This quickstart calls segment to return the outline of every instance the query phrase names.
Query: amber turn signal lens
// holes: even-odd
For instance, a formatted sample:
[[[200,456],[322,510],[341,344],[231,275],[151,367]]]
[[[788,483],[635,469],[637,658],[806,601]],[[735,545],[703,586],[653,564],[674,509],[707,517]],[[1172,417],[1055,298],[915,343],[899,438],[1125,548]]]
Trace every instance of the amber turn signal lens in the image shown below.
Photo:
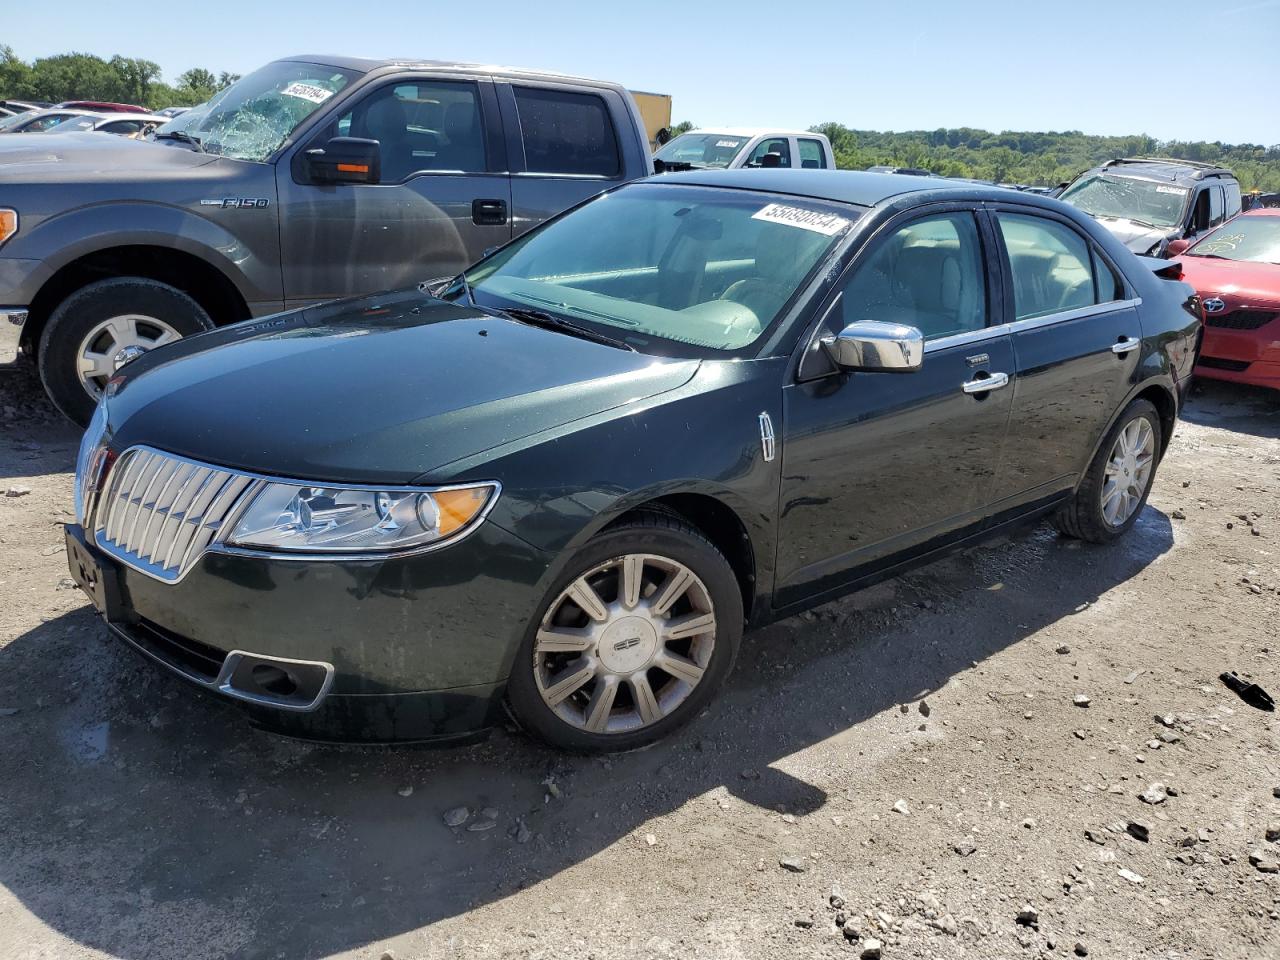
[[[336,165],[339,172],[355,173],[368,173],[370,168],[366,165],[339,163]]]
[[[432,495],[439,510],[438,530],[441,536],[447,536],[467,525],[484,506],[492,490],[489,486],[477,488],[439,491]]]
[[[17,211],[7,208],[0,208],[0,245],[18,232],[19,220]]]

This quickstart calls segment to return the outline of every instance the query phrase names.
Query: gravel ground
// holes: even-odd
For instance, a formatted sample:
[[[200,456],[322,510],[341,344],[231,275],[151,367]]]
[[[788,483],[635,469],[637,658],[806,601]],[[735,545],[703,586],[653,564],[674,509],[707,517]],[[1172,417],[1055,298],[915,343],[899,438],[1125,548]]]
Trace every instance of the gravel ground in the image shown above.
[[[0,498],[0,958],[638,958],[979,957],[1280,957],[1280,838],[1280,757],[1276,715],[1248,707],[1216,679],[1230,668],[1280,695],[1280,400],[1267,392],[1206,384],[1188,409],[1140,522],[1122,543],[1102,549],[1060,539],[1044,524],[750,635],[728,689],[682,736],[644,752],[598,760],[559,756],[508,730],[458,750],[323,748],[251,731],[232,707],[200,697],[110,640],[66,577],[60,525],[68,521],[77,434],[47,409],[23,374],[0,377],[0,492],[30,492]]]

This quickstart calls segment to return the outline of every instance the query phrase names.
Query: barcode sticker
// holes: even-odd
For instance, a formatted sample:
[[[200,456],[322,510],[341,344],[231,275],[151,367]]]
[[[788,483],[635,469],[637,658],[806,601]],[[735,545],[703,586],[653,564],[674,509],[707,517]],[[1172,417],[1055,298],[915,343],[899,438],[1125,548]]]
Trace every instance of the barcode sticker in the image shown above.
[[[822,212],[784,204],[774,203],[766,206],[753,215],[753,219],[757,219],[807,230],[828,236],[832,236],[844,229],[850,222],[847,218],[831,213]]]

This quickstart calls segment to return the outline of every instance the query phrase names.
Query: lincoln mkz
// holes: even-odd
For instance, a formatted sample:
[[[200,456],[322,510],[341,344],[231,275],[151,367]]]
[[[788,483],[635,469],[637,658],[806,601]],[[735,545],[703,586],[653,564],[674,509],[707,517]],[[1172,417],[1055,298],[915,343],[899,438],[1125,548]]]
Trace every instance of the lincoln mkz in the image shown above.
[[[371,741],[465,738],[511,714],[528,730],[566,750],[630,749],[664,736],[704,708],[731,669],[743,629],[774,621],[1028,520],[1049,516],[1064,535],[1104,544],[1124,534],[1141,514],[1193,368],[1200,327],[1199,302],[1163,261],[1142,261],[1085,214],[1051,199],[935,179],[827,171],[758,170],[676,174],[615,188],[506,244],[451,281],[296,310],[183,339],[128,363],[109,380],[82,445],[68,550],[71,571],[118,637],[195,685],[243,706],[255,723],[302,738]]]

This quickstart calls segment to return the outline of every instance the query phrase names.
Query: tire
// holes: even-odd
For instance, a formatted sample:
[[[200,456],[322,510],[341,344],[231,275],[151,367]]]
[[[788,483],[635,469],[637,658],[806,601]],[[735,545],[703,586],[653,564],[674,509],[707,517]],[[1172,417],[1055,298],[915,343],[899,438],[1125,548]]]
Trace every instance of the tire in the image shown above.
[[[637,749],[667,736],[701,711],[732,669],[743,630],[743,601],[733,570],[718,549],[683,520],[665,513],[647,512],[607,529],[586,544],[573,558],[542,599],[517,654],[507,688],[513,714],[525,728],[552,746],[578,752],[593,753]],[[582,578],[592,585],[607,619],[592,618],[567,595]],[[705,630],[689,636],[665,637],[677,620],[691,630],[702,622]],[[624,597],[624,569],[640,572],[632,598]],[[563,693],[562,676],[572,686],[588,670],[593,675],[556,704],[550,702]],[[677,597],[663,612],[658,610],[668,590]],[[553,649],[567,637],[583,647]],[[664,669],[662,663],[680,670],[679,676]],[[704,623],[709,612],[714,624]],[[613,685],[611,698],[604,690]]]
[[[76,291],[54,309],[45,326],[39,343],[38,368],[45,390],[56,407],[71,420],[83,426],[90,419],[97,398],[86,381],[99,391],[109,373],[108,366],[122,350],[112,350],[116,338],[102,326],[113,319],[122,322],[133,337],[120,337],[125,346],[143,351],[178,338],[211,329],[215,326],[204,309],[191,297],[172,286],[145,278],[123,277],[98,281]],[[91,344],[103,374],[88,381],[82,380],[80,372],[81,347],[92,333],[94,338]]]
[[[1156,408],[1147,400],[1134,400],[1123,412],[1106,436],[1072,499],[1059,510],[1053,519],[1054,526],[1065,536],[1099,544],[1110,543],[1125,533],[1136,521],[1146,503],[1153,484],[1162,449],[1162,426]],[[1114,522],[1107,517],[1106,503],[1111,492],[1108,482],[1108,465],[1116,452],[1120,435],[1131,428],[1141,435],[1140,421],[1144,421],[1150,432],[1150,468],[1141,484],[1140,494],[1133,494],[1132,507]],[[1136,489],[1134,484],[1120,484],[1130,491]]]

